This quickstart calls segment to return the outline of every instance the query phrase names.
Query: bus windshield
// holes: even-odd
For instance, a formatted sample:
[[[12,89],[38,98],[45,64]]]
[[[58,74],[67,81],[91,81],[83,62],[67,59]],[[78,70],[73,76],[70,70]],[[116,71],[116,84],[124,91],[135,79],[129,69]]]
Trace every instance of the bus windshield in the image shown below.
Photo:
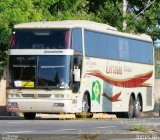
[[[57,56],[10,56],[10,86],[13,87],[36,88],[69,88],[71,82],[70,81],[70,62],[71,56],[59,55],[55,55]]]
[[[70,48],[70,30],[68,29],[16,29],[13,33],[10,43],[10,48],[13,49],[66,49]]]

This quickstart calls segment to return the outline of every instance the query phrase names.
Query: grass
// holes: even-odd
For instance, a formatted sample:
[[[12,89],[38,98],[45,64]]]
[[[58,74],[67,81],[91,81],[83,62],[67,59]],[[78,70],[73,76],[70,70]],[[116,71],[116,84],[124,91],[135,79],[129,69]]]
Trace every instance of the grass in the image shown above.
[[[148,126],[141,124],[137,124],[129,126],[129,130],[132,131],[144,132],[153,131],[154,130],[153,126]]]
[[[95,140],[98,136],[98,134],[82,134],[81,137],[81,139],[88,140]]]

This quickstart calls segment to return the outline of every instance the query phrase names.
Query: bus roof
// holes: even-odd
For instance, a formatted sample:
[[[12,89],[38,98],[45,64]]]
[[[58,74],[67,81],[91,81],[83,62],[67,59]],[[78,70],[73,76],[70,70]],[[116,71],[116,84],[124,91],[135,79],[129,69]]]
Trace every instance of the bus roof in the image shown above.
[[[44,29],[49,28],[47,29],[58,28],[82,28],[94,31],[96,31],[104,33],[108,33],[108,34],[120,36],[130,38],[141,40],[149,42],[153,42],[152,41],[151,37],[145,34],[134,35],[134,34],[125,33],[117,31],[117,29],[109,25],[101,23],[93,22],[94,21],[80,20],[65,20],[63,21],[47,21],[37,22],[33,22],[18,24],[13,27],[16,29]]]

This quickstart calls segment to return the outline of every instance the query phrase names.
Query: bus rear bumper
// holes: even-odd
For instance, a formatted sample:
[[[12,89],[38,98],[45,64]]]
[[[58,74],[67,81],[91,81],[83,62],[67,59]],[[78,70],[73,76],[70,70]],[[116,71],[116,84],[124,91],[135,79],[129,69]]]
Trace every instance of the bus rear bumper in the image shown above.
[[[38,100],[34,99],[36,100],[31,99],[33,100],[27,99],[19,100],[15,99],[17,100],[11,99],[13,100],[8,100],[7,109],[8,112],[21,112],[19,113],[27,112],[44,113],[73,113],[72,110],[72,102],[71,98],[70,100]]]

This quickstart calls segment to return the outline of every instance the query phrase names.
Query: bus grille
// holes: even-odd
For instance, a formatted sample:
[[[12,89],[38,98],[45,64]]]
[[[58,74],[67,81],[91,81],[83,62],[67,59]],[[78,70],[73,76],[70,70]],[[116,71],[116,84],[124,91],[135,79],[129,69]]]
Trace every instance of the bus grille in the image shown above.
[[[51,94],[38,94],[38,97],[41,98],[47,98],[51,97]]]
[[[34,94],[22,94],[22,97],[33,98],[34,96]]]
[[[38,93],[37,98],[50,98],[51,96],[51,94],[39,94]],[[22,94],[22,97],[31,98],[35,98],[35,94]]]

